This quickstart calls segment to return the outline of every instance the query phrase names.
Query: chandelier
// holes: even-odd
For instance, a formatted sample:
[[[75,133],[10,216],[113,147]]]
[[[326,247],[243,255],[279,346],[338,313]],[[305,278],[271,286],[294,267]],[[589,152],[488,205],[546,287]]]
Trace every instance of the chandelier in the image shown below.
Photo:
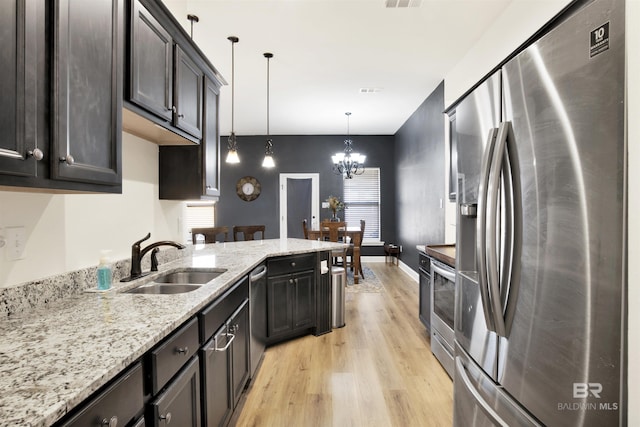
[[[333,166],[333,172],[338,175],[342,175],[344,179],[352,179],[354,175],[361,175],[365,171],[364,164],[366,156],[359,153],[353,153],[352,142],[349,136],[349,118],[351,114],[350,112],[346,112],[347,120],[347,138],[345,141],[345,147],[343,152],[339,152],[332,156]]]

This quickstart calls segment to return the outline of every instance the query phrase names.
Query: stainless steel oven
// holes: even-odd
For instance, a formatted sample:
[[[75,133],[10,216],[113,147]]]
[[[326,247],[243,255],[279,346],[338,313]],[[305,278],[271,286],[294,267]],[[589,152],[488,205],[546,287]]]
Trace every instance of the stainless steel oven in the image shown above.
[[[431,313],[431,348],[433,353],[438,359],[450,376],[453,377],[454,365],[454,337],[455,287],[455,270],[451,267],[436,260],[431,259],[431,289],[432,295],[431,302],[432,308]]]

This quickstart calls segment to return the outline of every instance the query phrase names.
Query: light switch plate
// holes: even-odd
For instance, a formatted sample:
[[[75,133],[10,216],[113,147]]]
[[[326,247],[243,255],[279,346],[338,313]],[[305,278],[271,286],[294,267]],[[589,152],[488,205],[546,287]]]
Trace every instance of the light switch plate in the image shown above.
[[[25,226],[19,226],[15,227],[5,227],[4,232],[6,243],[6,258],[11,261],[25,258],[26,234]]]

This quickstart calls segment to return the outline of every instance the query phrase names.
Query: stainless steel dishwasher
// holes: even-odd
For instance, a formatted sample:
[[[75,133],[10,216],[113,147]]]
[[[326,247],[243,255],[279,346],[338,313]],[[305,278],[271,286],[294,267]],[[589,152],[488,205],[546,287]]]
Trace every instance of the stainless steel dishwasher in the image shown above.
[[[252,271],[249,276],[249,283],[250,316],[249,318],[251,334],[250,343],[251,376],[253,377],[264,351],[267,337],[267,282],[266,284],[267,269],[266,264],[261,264]]]

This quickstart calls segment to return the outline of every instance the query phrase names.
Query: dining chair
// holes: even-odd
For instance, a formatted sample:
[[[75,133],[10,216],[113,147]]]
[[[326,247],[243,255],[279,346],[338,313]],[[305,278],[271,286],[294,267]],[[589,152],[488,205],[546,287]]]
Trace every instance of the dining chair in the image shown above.
[[[234,241],[248,241],[255,240],[255,234],[260,232],[260,240],[264,240],[265,225],[249,225],[245,226],[233,226],[233,235]],[[240,234],[242,234],[242,239],[240,239]]]
[[[204,235],[204,243],[227,242],[229,230],[227,226],[220,226],[218,227],[192,228],[191,232],[192,236],[192,243],[196,245],[197,239],[197,235]],[[223,234],[224,236],[223,240],[220,240],[216,237]]]
[[[342,242],[346,242],[346,232],[347,224],[343,221],[339,222],[325,221],[327,220],[321,222],[320,231],[320,241]],[[347,248],[346,248],[332,250],[332,264],[336,265],[338,262],[338,258],[340,258],[343,267],[346,272],[346,254]]]
[[[352,241],[351,244],[347,250],[347,258],[348,256],[347,264],[351,269],[352,272],[354,268],[354,261],[353,257],[354,257],[353,253],[354,245]],[[365,226],[365,220],[360,220],[360,231],[359,236],[360,245],[361,247],[364,236]],[[360,262],[359,266],[359,270],[360,276],[364,278],[362,267],[362,262]]]

